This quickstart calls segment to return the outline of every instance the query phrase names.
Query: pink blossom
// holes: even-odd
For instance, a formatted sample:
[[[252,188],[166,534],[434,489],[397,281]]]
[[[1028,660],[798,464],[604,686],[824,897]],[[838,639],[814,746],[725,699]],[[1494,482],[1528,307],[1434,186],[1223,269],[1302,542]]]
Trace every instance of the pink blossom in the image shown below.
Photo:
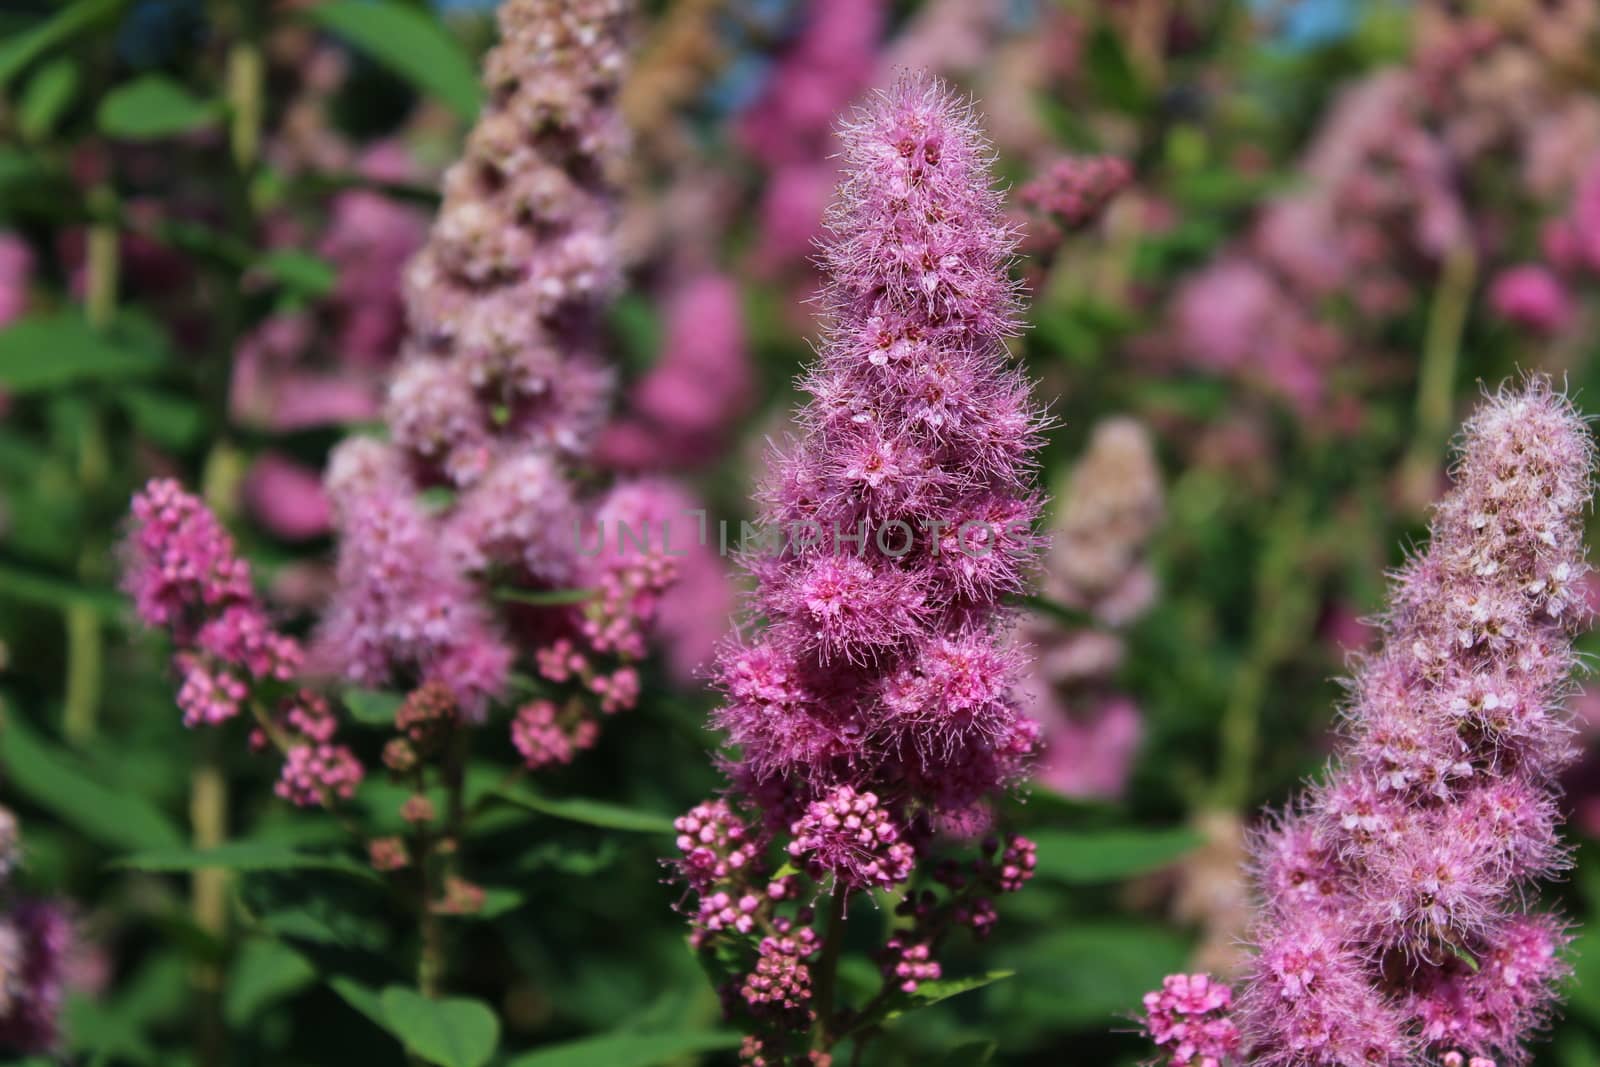
[[[1555,274],[1539,264],[1523,264],[1501,271],[1491,282],[1488,300],[1494,313],[1509,322],[1539,333],[1548,334],[1559,332],[1571,319],[1572,309],[1567,291]]]
[[[242,491],[246,507],[275,535],[290,540],[304,540],[326,533],[331,525],[330,506],[317,473],[277,452],[267,452],[257,459],[246,476]]]
[[[1220,1067],[1239,1049],[1239,1035],[1228,1014],[1231,1006],[1231,991],[1228,986],[1211,981],[1208,975],[1174,974],[1164,979],[1162,991],[1147,994],[1144,999],[1146,1014],[1144,1029],[1151,1040],[1167,1054],[1169,1067]]]
[[[27,307],[34,263],[34,257],[30,246],[17,234],[0,231],[0,326],[6,325],[20,317]]]
[[[739,290],[731,278],[708,273],[690,281],[670,297],[665,310],[665,336],[657,363],[629,395],[631,415],[610,426],[596,449],[601,460],[622,467],[654,469],[705,462],[717,456],[732,425],[749,406],[754,383],[745,339]]]
[[[1381,648],[1363,660],[1352,686],[1348,740],[1327,781],[1259,837],[1256,878],[1265,902],[1255,933],[1257,952],[1237,1012],[1250,1064],[1281,1067],[1352,1061],[1409,1062],[1422,1055],[1478,1057],[1516,1066],[1528,1062],[1527,1040],[1548,1017],[1566,969],[1558,953],[1568,939],[1561,921],[1528,909],[1536,883],[1566,866],[1554,800],[1555,775],[1573,759],[1569,723],[1558,713],[1575,660],[1571,638],[1588,623],[1582,524],[1591,496],[1592,445],[1582,420],[1546,379],[1535,377],[1522,389],[1492,395],[1465,427],[1455,486],[1434,511],[1431,546],[1401,572],[1390,599]]]

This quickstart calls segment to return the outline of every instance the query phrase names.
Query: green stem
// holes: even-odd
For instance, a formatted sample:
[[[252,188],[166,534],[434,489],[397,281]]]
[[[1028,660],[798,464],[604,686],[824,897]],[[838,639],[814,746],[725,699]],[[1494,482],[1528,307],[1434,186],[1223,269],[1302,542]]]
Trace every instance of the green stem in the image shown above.
[[[67,671],[63,718],[63,734],[73,745],[83,745],[95,737],[104,677],[104,643],[101,625],[97,610],[93,605],[82,602],[73,602],[65,609],[65,625],[67,640]]]
[[[813,1049],[827,1052],[835,1039],[835,990],[846,925],[845,908],[848,892],[844,886],[836,885],[831,896],[822,952],[817,965],[813,1001],[816,1006],[817,1017],[813,1038]]]
[[[196,733],[200,751],[191,778],[190,815],[194,847],[202,851],[220,846],[226,839],[228,797],[220,750],[221,733],[213,728],[203,728]],[[226,1063],[225,1032],[221,1011],[223,973],[219,964],[212,958],[195,965],[193,980],[198,1000],[197,1061],[205,1067]],[[191,908],[195,925],[221,944],[225,939],[227,923],[227,872],[217,867],[196,870],[191,877]]]
[[[1477,259],[1470,246],[1462,246],[1449,255],[1430,307],[1418,380],[1414,431],[1411,446],[1402,467],[1402,485],[1408,505],[1421,512],[1431,499],[1449,437],[1461,343],[1477,275]]]
[[[1313,620],[1316,600],[1302,570],[1311,499],[1306,492],[1293,492],[1283,502],[1271,522],[1256,574],[1252,637],[1246,656],[1237,673],[1220,723],[1220,754],[1215,803],[1226,810],[1238,810],[1250,800],[1253,767],[1257,759],[1261,711],[1272,674],[1300,643]]]
[[[75,603],[66,608],[67,668],[63,714],[63,733],[69,742],[81,745],[94,738],[102,696],[104,669],[104,640],[99,616],[90,605]],[[109,328],[115,315],[120,267],[118,232],[115,221],[97,221],[89,227],[87,242],[85,315],[92,328],[100,332]],[[109,455],[97,411],[86,411],[79,443],[79,483],[85,498],[94,499],[109,477]],[[115,216],[117,197],[110,183],[97,184],[89,193],[88,203],[96,215]],[[83,544],[78,569],[80,578],[92,581],[95,569],[105,555],[98,545]]]
[[[242,37],[231,46],[227,64],[227,94],[230,107],[230,147],[235,164],[241,173],[248,175],[255,167],[259,154],[262,119],[262,90],[264,79],[263,56],[259,45],[254,39]]]

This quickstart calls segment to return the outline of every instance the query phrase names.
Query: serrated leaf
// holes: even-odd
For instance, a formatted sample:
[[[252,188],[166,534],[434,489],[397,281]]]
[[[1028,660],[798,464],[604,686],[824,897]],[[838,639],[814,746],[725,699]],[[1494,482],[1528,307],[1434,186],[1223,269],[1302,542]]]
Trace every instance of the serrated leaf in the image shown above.
[[[121,342],[116,334],[99,334],[78,312],[25,316],[0,331],[0,386],[13,395],[64,387],[87,381],[118,381],[149,376],[160,371],[166,363],[163,354],[144,345]]]
[[[1030,835],[1038,848],[1036,876],[1071,885],[1093,884],[1121,880],[1160,869],[1175,862],[1204,842],[1203,835],[1185,826],[1155,830],[1134,829],[1083,831],[1043,830]]]
[[[203,850],[183,847],[155,849],[123,856],[111,862],[113,866],[150,872],[170,873],[207,869],[221,869],[245,871],[324,870],[347,874],[369,881],[377,877],[371,869],[343,856],[313,854],[299,851],[285,842],[243,840]]]
[[[111,788],[82,767],[78,760],[41,739],[18,717],[0,706],[0,765],[7,788],[31,800],[97,842],[119,849],[132,845],[149,849],[181,846],[182,836],[164,814],[140,797]]]
[[[506,1067],[656,1067],[689,1055],[738,1047],[742,1039],[739,1034],[726,1031],[671,1031],[660,1033],[619,1033],[550,1046],[512,1059]]]
[[[256,937],[245,943],[230,969],[223,1005],[225,1020],[233,1027],[241,1027],[274,1002],[290,996],[311,984],[316,979],[316,970],[304,956],[279,941]]]
[[[1001,970],[964,978],[941,980],[921,983],[915,992],[902,995],[903,999],[897,1007],[891,1007],[885,1014],[884,1019],[894,1019],[911,1011],[930,1006],[951,998],[1014,977],[1015,971]]]
[[[400,1039],[408,1051],[443,1067],[480,1067],[495,1053],[499,1037],[499,1022],[493,1011],[481,1001],[465,998],[430,999],[409,988],[391,985],[380,994],[380,1001],[387,1028]]]
[[[1004,980],[1014,976],[1015,971],[1005,970],[961,978],[921,983],[915,991],[910,994],[897,991],[874,1010],[853,1021],[846,1033],[853,1034],[867,1030],[916,1010],[930,1006],[951,998]]]
[[[218,103],[198,98],[179,82],[160,74],[149,74],[118,86],[102,97],[97,113],[98,128],[107,136],[121,140],[139,141],[164,139],[193,132],[219,120],[223,111]]]
[[[398,710],[405,698],[403,694],[386,691],[372,690],[352,687],[344,690],[343,701],[346,709],[356,721],[369,725],[392,727]]]
[[[465,120],[476,118],[481,102],[481,93],[474,64],[436,18],[414,8],[391,2],[356,0],[335,0],[311,7],[305,14],[320,25],[425,92],[437,97]]]
[[[45,65],[29,79],[18,107],[18,120],[24,135],[31,140],[37,140],[52,132],[76,94],[80,76],[78,64],[69,57],[60,57]]]
[[[602,828],[645,833],[673,833],[673,819],[669,816],[587,799],[544,797],[527,790],[510,787],[500,787],[492,790],[493,796],[551,817]]]

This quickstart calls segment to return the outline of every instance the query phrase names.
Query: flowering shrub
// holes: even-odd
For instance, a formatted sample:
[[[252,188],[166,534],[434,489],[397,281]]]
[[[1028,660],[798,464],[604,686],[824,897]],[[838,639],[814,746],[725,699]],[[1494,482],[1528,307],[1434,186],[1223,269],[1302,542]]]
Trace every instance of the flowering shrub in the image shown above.
[[[1020,0],[315,0],[60,0],[0,13],[0,1063],[117,1065],[402,1063],[454,1067],[1166,1063],[1210,1067],[1499,1067],[1600,1062],[1596,855],[1600,800],[1588,541],[1600,256],[1600,15],[1588,0],[1298,4]]]

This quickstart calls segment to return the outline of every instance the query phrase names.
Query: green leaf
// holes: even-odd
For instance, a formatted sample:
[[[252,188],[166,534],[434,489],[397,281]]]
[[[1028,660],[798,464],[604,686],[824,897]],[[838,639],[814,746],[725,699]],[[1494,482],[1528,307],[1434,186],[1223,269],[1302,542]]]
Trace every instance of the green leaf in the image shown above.
[[[149,74],[118,86],[103,96],[97,114],[98,125],[102,132],[113,138],[136,141],[164,139],[188,133],[214,123],[222,116],[218,103],[197,98],[183,85],[163,75]]]
[[[352,1007],[382,1029],[389,1031],[387,1015],[377,991],[350,977],[341,975],[330,978],[327,982],[328,987]]]
[[[981,1039],[967,1042],[946,1050],[932,1059],[924,1061],[927,1067],[983,1067],[991,1062],[998,1049],[998,1042]]]
[[[70,57],[60,57],[47,64],[29,79],[18,108],[18,120],[23,134],[30,140],[38,140],[51,133],[76,94],[80,78],[79,66]]]
[[[492,920],[520,908],[525,900],[524,894],[516,890],[500,887],[485,887],[482,906],[476,912],[464,917],[480,920]]]
[[[163,354],[145,345],[122,342],[116,334],[97,333],[79,313],[66,313],[25,316],[0,331],[0,387],[15,395],[65,387],[85,381],[107,382],[149,376],[161,370],[166,362]]]
[[[182,836],[163,813],[138,796],[112,788],[83,768],[75,759],[39,738],[18,716],[0,711],[0,764],[7,787],[44,808],[95,841],[119,849],[132,845],[143,848],[167,848],[181,846]]]
[[[435,96],[466,120],[475,119],[482,99],[474,64],[436,18],[399,3],[356,0],[333,0],[308,9],[307,15],[328,31],[341,38],[425,92]]]
[[[1110,1027],[1136,1009],[1144,993],[1159,987],[1163,977],[1182,968],[1191,948],[1188,939],[1159,925],[1099,920],[1088,926],[1059,928],[997,952],[995,961],[1018,972],[1020,980],[997,987],[984,1008],[998,1025],[1028,1026],[1053,1031]]]
[[[1204,837],[1190,828],[1177,827],[1154,830],[1132,829],[1093,831],[1044,830],[1031,835],[1038,849],[1036,874],[1040,877],[1072,885],[1094,884],[1115,881],[1158,870],[1171,864],[1202,844]]]
[[[1026,595],[1019,598],[1020,603],[1069,627],[1095,626],[1095,620],[1088,612],[1065,605],[1060,602],[1041,595]]]
[[[1145,109],[1148,95],[1142,80],[1129,55],[1122,38],[1114,27],[1107,23],[1100,23],[1091,33],[1086,52],[1086,67],[1095,99],[1114,109],[1136,115]]]
[[[890,1007],[884,1015],[884,1019],[894,1019],[911,1011],[930,1006],[951,998],[1013,977],[1016,973],[1007,969],[959,979],[947,979],[921,983],[913,994],[902,994],[898,1005]]]
[[[480,1067],[494,1054],[499,1039],[499,1023],[493,1011],[481,1001],[465,998],[430,999],[409,988],[391,985],[382,992],[380,1000],[388,1029],[400,1039],[408,1051],[443,1067]]]
[[[346,709],[355,720],[364,724],[385,727],[393,727],[398,709],[404,701],[404,695],[392,692],[350,687],[343,692],[343,701]]]
[[[573,798],[556,799],[540,796],[525,789],[502,787],[491,790],[493,795],[509,802],[551,817],[607,829],[647,833],[673,833],[673,817],[592,800]]]
[[[316,979],[316,969],[301,954],[276,940],[256,938],[246,942],[232,965],[226,987],[223,1006],[225,1020],[235,1029],[244,1026],[268,1006],[305,988]]]
[[[119,857],[112,861],[112,866],[145,871],[166,873],[210,869],[247,871],[324,870],[347,874],[367,880],[375,879],[376,875],[371,869],[344,856],[304,853],[284,842],[242,840],[203,850],[183,847],[153,849]]]
[[[335,267],[322,258],[298,249],[280,249],[267,254],[258,261],[257,267],[277,282],[307,297],[314,298],[326,295],[333,289],[337,276]]]
[[[1573,964],[1573,974],[1564,984],[1564,991],[1571,1008],[1594,1025],[1600,1025],[1600,932],[1591,927],[1585,927],[1566,954]]]
[[[654,1067],[697,1053],[736,1048],[742,1041],[740,1034],[724,1031],[672,1031],[660,1033],[617,1033],[546,1047],[511,1060],[506,1067]]]
[[[205,429],[202,412],[194,400],[180,393],[136,386],[118,390],[117,395],[140,434],[163,446],[178,450],[187,449],[199,440]]]
[[[1010,969],[956,979],[947,979],[921,983],[915,992],[909,994],[897,991],[881,1003],[877,1008],[854,1021],[845,1033],[852,1034],[871,1029],[884,1022],[895,1019],[913,1011],[930,1006],[951,998],[1013,977],[1015,972]]]
[[[594,590],[580,588],[536,591],[507,588],[494,589],[495,598],[504,601],[539,606],[560,606],[581,604],[593,598],[595,594]]]
[[[0,44],[0,87],[35,60],[80,33],[110,19],[126,4],[128,0],[80,0],[63,8],[43,23]]]
[[[125,608],[126,601],[120,594],[108,588],[89,586],[72,579],[62,578],[0,563],[0,599],[9,599],[43,605],[49,607],[86,606],[104,618],[115,616]]]
[[[84,1062],[128,1062],[147,1064],[156,1062],[157,1054],[145,1038],[142,1029],[128,1013],[80,994],[70,993],[63,1007],[63,1030],[72,1052],[78,1053]],[[20,1067],[15,1062],[7,1061],[13,1067]],[[45,1065],[51,1061],[39,1061]]]
[[[521,853],[516,868],[519,874],[541,870],[552,870],[561,874],[582,877],[592,876],[615,865],[622,851],[614,838],[602,838],[594,851],[580,850],[557,841],[548,841]],[[774,875],[774,880],[782,875]]]

